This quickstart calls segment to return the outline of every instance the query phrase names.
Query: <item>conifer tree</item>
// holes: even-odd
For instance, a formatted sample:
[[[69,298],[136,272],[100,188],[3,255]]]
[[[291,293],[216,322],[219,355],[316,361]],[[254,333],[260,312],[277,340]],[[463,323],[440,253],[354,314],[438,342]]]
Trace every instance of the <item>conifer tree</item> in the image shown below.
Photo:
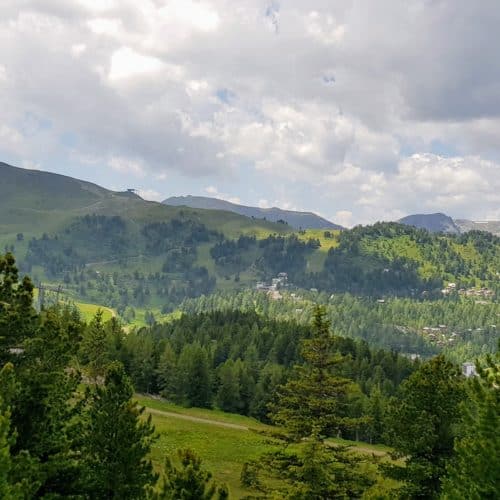
[[[83,338],[81,343],[79,356],[86,367],[90,377],[94,378],[103,376],[109,361],[108,352],[108,335],[103,320],[103,311],[99,309],[84,331]]]
[[[473,500],[500,498],[500,349],[494,358],[489,356],[483,366],[479,366],[479,377],[472,380],[469,390],[471,404],[463,405],[464,417],[464,428],[462,434],[455,442],[455,459],[448,464],[447,475],[443,487],[443,498],[449,500],[459,500],[467,498]]]
[[[137,499],[145,496],[145,488],[155,483],[157,478],[148,457],[151,445],[155,438],[150,416],[146,419],[141,418],[144,408],[140,408],[132,400],[133,388],[120,363],[115,362],[110,365],[106,373],[104,385],[88,389],[86,398],[88,406],[83,432],[82,444],[84,468],[82,489],[93,499]]]
[[[17,497],[15,488],[11,481],[12,459],[10,451],[11,446],[15,439],[15,435],[13,435],[11,427],[9,401],[13,396],[15,392],[15,382],[13,376],[13,364],[7,364],[0,372],[0,498],[12,499]]]
[[[388,440],[396,450],[394,454],[395,458],[406,458],[404,467],[397,464],[383,466],[387,476],[403,482],[401,494],[405,498],[435,498],[439,496],[441,485],[441,479],[444,475],[446,465],[453,455],[453,445],[460,416],[459,406],[464,397],[463,381],[457,367],[440,355],[425,363],[401,385],[400,398],[392,402],[388,409],[386,423],[388,427],[387,434]]]
[[[359,471],[359,459],[354,457],[345,447],[335,446],[325,441],[326,437],[337,434],[343,429],[350,429],[362,424],[363,420],[349,417],[347,405],[350,391],[355,387],[351,380],[338,376],[337,370],[342,361],[342,357],[334,352],[330,326],[323,308],[317,306],[314,312],[311,338],[303,341],[301,354],[304,361],[302,365],[296,366],[294,375],[285,385],[278,389],[277,402],[271,406],[272,420],[284,428],[288,436],[287,441],[306,442],[305,446],[299,451],[290,451],[286,446],[283,450],[263,456],[261,464],[278,477],[285,480],[287,484],[281,494],[288,498],[299,500],[324,500],[332,498],[349,498],[358,497],[371,484],[371,480]]]
[[[232,412],[236,412],[240,407],[240,390],[238,376],[233,360],[227,360],[224,364],[220,366],[218,370],[219,386],[216,396],[216,403],[219,408],[225,411]]]
[[[174,401],[176,398],[178,381],[177,370],[177,357],[175,352],[170,343],[166,342],[164,349],[160,357],[157,372],[161,394],[165,398]]]
[[[158,492],[152,495],[152,499],[157,500],[223,500],[229,498],[227,487],[223,485],[219,487],[212,479],[212,474],[202,468],[202,464],[201,460],[192,450],[186,449],[177,451],[178,465],[168,457],[166,460],[163,479]]]
[[[355,385],[352,380],[337,375],[344,358],[340,354],[333,351],[333,340],[330,330],[330,325],[326,318],[326,311],[320,307],[316,307],[313,320],[311,338],[303,340],[301,352],[304,363],[295,367],[294,372],[290,380],[278,390],[277,403],[270,405],[273,420],[276,424],[284,427],[293,439],[300,439],[311,435],[314,428],[316,433],[323,436],[330,436],[339,434],[343,429],[350,429],[362,423],[361,419],[350,418],[348,409],[349,395],[354,389]]]

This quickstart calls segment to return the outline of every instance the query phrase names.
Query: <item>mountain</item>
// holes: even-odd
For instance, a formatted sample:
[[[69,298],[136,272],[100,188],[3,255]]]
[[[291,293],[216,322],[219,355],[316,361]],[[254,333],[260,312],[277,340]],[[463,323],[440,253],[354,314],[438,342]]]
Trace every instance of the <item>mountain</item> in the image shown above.
[[[168,312],[178,306],[183,300],[207,295],[216,290],[231,292],[256,288],[265,289],[273,279],[304,289],[314,288],[329,294],[346,292],[374,297],[387,296],[440,296],[444,282],[462,283],[464,287],[493,283],[496,278],[500,248],[500,238],[478,232],[465,233],[460,239],[430,234],[422,238],[422,233],[409,225],[386,223],[340,231],[317,229],[293,230],[291,225],[241,215],[231,211],[174,206],[144,200],[133,193],[114,192],[91,183],[51,173],[21,169],[0,163],[0,248],[14,252],[23,273],[30,273],[36,283],[62,286],[65,294],[73,299],[114,308],[120,316],[132,321],[136,308]]]
[[[440,232],[452,234],[459,234],[460,230],[452,218],[442,213],[436,213],[432,214],[417,214],[411,215],[401,218],[398,222],[402,224],[413,226],[420,229],[424,229],[434,233]]]
[[[339,225],[331,222],[311,212],[304,212],[285,210],[276,207],[270,208],[263,208],[240,205],[216,198],[187,195],[189,196],[171,197],[163,201],[164,204],[174,206],[187,206],[192,208],[220,210],[228,211],[256,219],[264,219],[275,222],[284,221],[292,227],[296,229],[328,229],[339,230],[344,228]]]
[[[500,236],[500,221],[472,221],[464,219],[457,219],[454,221],[462,233],[473,230],[477,230],[489,232],[497,236]]]
[[[58,174],[36,170],[23,169],[0,162],[0,240],[8,234],[25,233],[32,235],[59,231],[76,218],[87,215],[120,216],[134,225],[157,222],[167,222],[174,218],[182,217],[206,225],[208,229],[219,230],[230,237],[237,237],[241,234],[257,234],[284,233],[292,231],[283,225],[261,220],[253,220],[236,214],[169,206],[160,203],[147,201],[132,192],[115,192],[89,182]]]

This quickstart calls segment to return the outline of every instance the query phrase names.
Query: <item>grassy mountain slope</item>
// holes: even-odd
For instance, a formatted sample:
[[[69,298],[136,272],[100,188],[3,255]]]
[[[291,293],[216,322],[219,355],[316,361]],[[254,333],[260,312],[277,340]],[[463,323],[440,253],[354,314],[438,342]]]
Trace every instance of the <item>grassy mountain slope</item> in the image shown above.
[[[93,214],[111,216],[120,216],[138,226],[144,223],[167,221],[180,216],[194,220],[206,225],[210,229],[217,229],[231,237],[236,237],[240,234],[268,234],[272,232],[287,232],[291,229],[263,220],[251,220],[231,212],[209,211],[201,211],[183,207],[173,207],[154,202],[149,202],[132,193],[124,192],[114,192],[88,182],[53,173],[23,169],[0,163],[0,236],[25,232],[39,234],[59,229],[76,217]]]
[[[240,205],[216,198],[187,195],[189,196],[172,197],[164,200],[164,204],[175,206],[186,206],[194,208],[222,210],[233,212],[248,217],[259,219],[266,219],[275,222],[280,221],[284,221],[295,229],[328,229],[339,230],[343,227],[331,222],[311,212],[304,212],[285,210],[276,207],[268,208],[264,208]]]
[[[73,300],[88,303],[101,303],[116,310],[133,322],[131,307],[169,312],[186,297],[196,297],[217,290],[233,291],[253,288],[258,280],[269,281],[280,272],[288,273],[289,281],[299,288],[317,288],[328,293],[343,292],[375,296],[394,295],[417,296],[426,291],[438,296],[445,282],[455,281],[461,286],[491,285],[495,283],[500,265],[500,246],[496,237],[487,233],[472,232],[462,235],[432,234],[410,226],[388,223],[342,231],[311,229],[294,232],[289,225],[245,217],[232,212],[169,206],[144,200],[134,194],[113,192],[92,184],[58,175],[9,167],[3,164],[0,203],[0,244],[14,251],[24,271],[30,273],[37,282],[61,283]]]

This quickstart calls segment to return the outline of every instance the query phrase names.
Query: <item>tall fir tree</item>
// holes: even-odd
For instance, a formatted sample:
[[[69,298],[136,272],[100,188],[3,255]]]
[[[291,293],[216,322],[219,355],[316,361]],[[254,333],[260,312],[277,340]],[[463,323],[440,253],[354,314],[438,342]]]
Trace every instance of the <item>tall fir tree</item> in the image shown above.
[[[453,455],[453,446],[460,417],[460,403],[465,397],[463,380],[457,367],[440,355],[425,363],[401,385],[399,397],[389,405],[386,422],[388,440],[394,448],[396,458],[405,458],[405,465],[392,464],[384,466],[385,472],[389,477],[404,482],[400,492],[403,498],[422,499],[438,498],[441,488],[441,480],[444,475],[446,466]]]
[[[97,385],[88,389],[86,398],[87,408],[86,418],[84,423],[81,443],[84,466],[82,488],[90,498],[101,499],[135,499],[144,497],[147,488],[153,485],[157,478],[149,458],[151,446],[155,439],[154,428],[151,423],[151,416],[142,419],[144,408],[140,408],[132,399],[133,388],[120,363],[115,362],[108,367],[103,386]]]
[[[94,379],[103,376],[109,362],[108,347],[109,349],[108,336],[103,320],[103,311],[99,309],[88,325],[84,332],[80,348],[79,357],[85,366],[89,376]]]
[[[325,439],[342,431],[362,425],[364,419],[349,418],[348,409],[349,394],[356,387],[352,381],[338,375],[338,369],[343,360],[341,355],[334,352],[332,336],[324,309],[319,306],[315,308],[310,338],[303,341],[301,352],[304,363],[294,368],[294,373],[289,381],[278,389],[277,402],[271,405],[271,418],[288,433],[283,450],[262,456],[261,466],[281,479],[285,480],[286,486],[280,490],[279,495],[296,500],[326,500],[332,498],[357,498],[371,484],[371,480],[359,468],[360,459],[356,458],[346,447],[331,445]],[[306,443],[297,451],[290,450],[287,445],[290,441]]]

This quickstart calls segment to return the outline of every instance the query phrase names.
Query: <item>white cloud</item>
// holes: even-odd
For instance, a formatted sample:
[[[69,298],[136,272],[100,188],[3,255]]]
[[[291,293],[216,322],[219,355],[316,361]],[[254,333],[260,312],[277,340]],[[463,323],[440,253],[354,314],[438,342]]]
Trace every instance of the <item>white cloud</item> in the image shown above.
[[[140,54],[128,47],[122,47],[112,54],[109,74],[109,78],[113,80],[132,77],[138,75],[158,72],[162,67],[162,62],[156,58]]]
[[[119,0],[79,0],[71,3],[57,0],[6,0],[0,4],[0,108],[2,112],[0,152],[22,160],[26,156],[45,166],[78,158],[94,158],[94,163],[79,163],[95,173],[97,164],[124,176],[153,179],[199,178],[199,185],[224,186],[223,191],[243,193],[242,185],[255,193],[253,203],[306,206],[341,218],[352,212],[352,224],[412,211],[437,210],[481,218],[497,213],[500,154],[500,66],[493,64],[500,41],[500,5],[496,1],[472,2],[465,0],[411,1],[292,0],[280,3],[269,0],[171,0],[167,2]],[[28,125],[35,115],[39,127]],[[235,198],[217,191],[214,195]]]
[[[152,189],[137,189],[137,194],[142,198],[146,200],[153,201],[158,201],[158,202],[162,201],[165,197],[160,193]]]
[[[141,162],[137,160],[133,160],[125,157],[111,157],[108,162],[108,165],[115,171],[124,174],[131,174],[137,177],[144,177],[145,173],[145,169]]]
[[[214,186],[209,186],[205,188],[205,192],[212,197],[215,198],[223,200],[236,204],[241,204],[241,199],[238,197],[232,196],[228,194],[219,192],[217,188]]]

